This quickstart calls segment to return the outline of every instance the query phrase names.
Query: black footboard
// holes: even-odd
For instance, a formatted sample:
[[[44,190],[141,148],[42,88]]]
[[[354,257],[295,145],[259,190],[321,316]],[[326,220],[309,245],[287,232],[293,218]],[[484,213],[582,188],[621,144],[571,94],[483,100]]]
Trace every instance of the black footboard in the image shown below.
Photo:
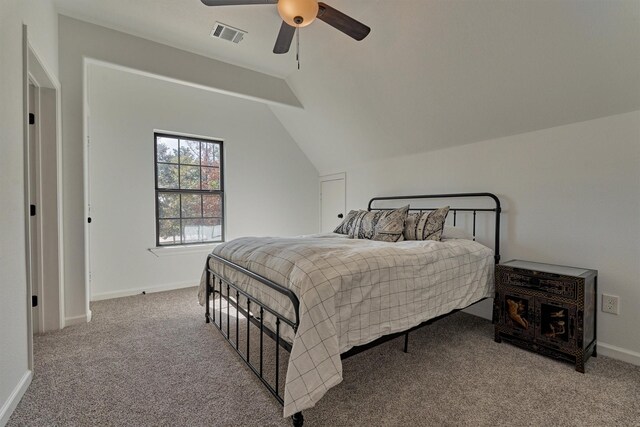
[[[206,266],[206,293],[205,318],[207,323],[213,323],[240,356],[247,365],[274,396],[280,404],[284,404],[283,398],[279,391],[280,387],[280,347],[290,353],[291,349],[291,344],[282,338],[281,327],[290,327],[295,335],[299,324],[299,301],[297,297],[292,291],[227,260],[214,254],[210,254],[207,259]],[[295,315],[294,321],[272,309],[263,302],[242,290],[237,285],[218,275],[210,267],[210,262],[213,259],[261,283],[286,296],[291,302]],[[275,343],[275,365],[271,382],[265,371],[265,349],[264,334],[273,339]],[[258,349],[252,349],[251,343],[252,339],[251,332],[252,324],[259,334]],[[275,325],[273,329],[265,324],[265,313],[275,317]],[[301,412],[292,416],[293,424],[301,426],[303,421]],[[258,353],[258,361],[257,366],[252,361],[252,351]],[[235,327],[231,328],[231,310],[234,310]],[[240,331],[240,317],[245,319],[244,331]],[[242,339],[245,345],[239,344]],[[246,303],[243,307],[242,300]]]

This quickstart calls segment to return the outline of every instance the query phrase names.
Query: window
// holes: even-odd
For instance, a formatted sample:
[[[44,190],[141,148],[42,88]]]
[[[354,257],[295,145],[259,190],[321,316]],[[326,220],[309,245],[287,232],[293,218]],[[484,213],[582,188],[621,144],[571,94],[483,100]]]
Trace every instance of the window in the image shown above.
[[[190,137],[156,133],[154,137],[155,151],[156,231],[156,246],[170,246],[219,242],[224,241],[224,218],[223,211],[224,192],[223,185],[222,142]]]

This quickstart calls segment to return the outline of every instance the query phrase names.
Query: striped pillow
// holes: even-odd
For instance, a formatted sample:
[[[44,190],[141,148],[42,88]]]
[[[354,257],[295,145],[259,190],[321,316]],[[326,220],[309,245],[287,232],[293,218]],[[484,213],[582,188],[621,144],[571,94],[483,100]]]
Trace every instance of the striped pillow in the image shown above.
[[[405,240],[429,240],[440,241],[444,227],[444,223],[450,208],[451,207],[447,206],[433,211],[418,213],[412,213],[407,216],[404,229],[404,236]]]
[[[382,241],[395,242],[402,240],[403,238],[404,223],[408,213],[409,205],[395,210],[383,211],[375,211],[371,212],[362,210],[357,212],[355,216],[353,225],[349,230],[349,237],[357,239],[366,239]]]

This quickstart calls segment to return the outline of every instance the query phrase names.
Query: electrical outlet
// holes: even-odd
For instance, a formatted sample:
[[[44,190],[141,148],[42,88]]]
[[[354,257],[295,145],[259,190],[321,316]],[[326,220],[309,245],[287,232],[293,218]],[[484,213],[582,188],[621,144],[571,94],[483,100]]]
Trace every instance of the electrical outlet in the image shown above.
[[[619,297],[605,294],[602,294],[602,311],[605,312],[618,315],[619,313]]]

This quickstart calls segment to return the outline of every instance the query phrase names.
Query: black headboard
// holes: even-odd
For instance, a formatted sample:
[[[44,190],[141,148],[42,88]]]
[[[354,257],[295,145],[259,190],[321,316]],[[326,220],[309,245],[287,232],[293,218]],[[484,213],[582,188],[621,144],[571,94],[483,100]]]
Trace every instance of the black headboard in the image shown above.
[[[473,216],[473,235],[474,241],[476,236],[476,216],[478,212],[494,213],[495,217],[495,239],[494,243],[495,263],[498,264],[500,260],[500,222],[501,206],[500,201],[497,196],[491,193],[455,193],[451,194],[416,195],[410,196],[391,196],[375,197],[370,200],[368,206],[368,211],[377,210],[387,210],[394,209],[389,207],[379,208],[374,207],[375,202],[388,201],[403,201],[405,205],[413,200],[438,199],[457,199],[461,198],[470,199],[488,198],[492,199],[495,204],[493,208],[466,206],[464,207],[450,206],[450,212],[453,212],[453,225],[456,225],[457,212],[472,212]],[[440,207],[426,207],[412,208],[411,205],[409,211],[416,211],[421,212],[434,210]]]

